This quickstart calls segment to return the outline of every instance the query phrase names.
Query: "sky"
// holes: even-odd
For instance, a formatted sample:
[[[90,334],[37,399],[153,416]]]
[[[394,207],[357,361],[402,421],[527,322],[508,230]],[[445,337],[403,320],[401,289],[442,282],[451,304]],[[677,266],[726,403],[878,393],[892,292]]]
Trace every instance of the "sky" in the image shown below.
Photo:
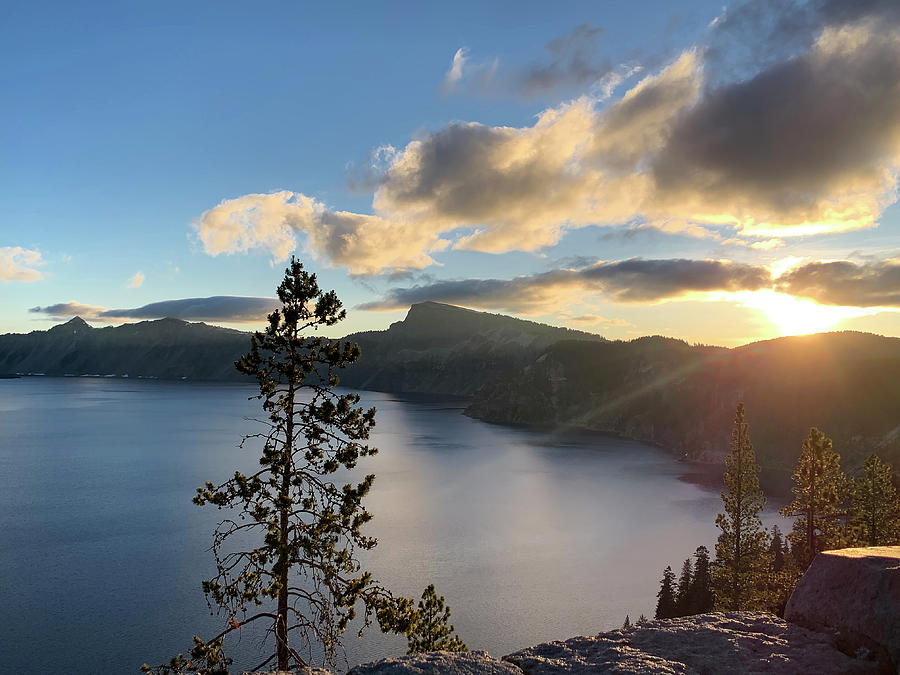
[[[287,261],[294,254],[343,300],[349,316],[332,334],[384,328],[403,318],[411,303],[431,300],[594,332],[617,340],[657,333],[700,343],[732,346],[783,335],[846,329],[900,336],[900,4],[893,0],[783,0],[536,3],[519,1],[490,3],[110,2],[5,2],[0,24],[0,332],[43,330],[78,314],[96,327],[171,316],[249,330],[262,327]]]

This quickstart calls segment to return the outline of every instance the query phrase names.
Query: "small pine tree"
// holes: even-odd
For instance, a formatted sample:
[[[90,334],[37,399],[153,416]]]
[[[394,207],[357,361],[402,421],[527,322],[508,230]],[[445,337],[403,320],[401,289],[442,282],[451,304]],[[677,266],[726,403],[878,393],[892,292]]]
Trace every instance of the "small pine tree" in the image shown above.
[[[710,561],[708,549],[704,546],[699,546],[696,550],[694,556],[696,560],[688,598],[689,615],[701,614],[713,611],[714,601],[712,590],[712,583],[710,571]]]
[[[443,595],[438,598],[433,583],[424,590],[410,629],[406,634],[408,641],[408,654],[424,652],[439,651],[468,652],[467,647],[458,635],[454,635],[454,626],[449,623],[450,615],[450,608],[446,607]]]
[[[745,422],[743,403],[738,403],[731,440],[731,451],[727,457],[724,478],[726,490],[721,493],[725,512],[717,515],[716,524],[721,530],[716,545],[716,562],[712,577],[716,608],[728,611],[753,610],[764,609],[765,602],[761,588],[767,573],[768,563],[766,535],[759,514],[767,501],[759,485],[759,468],[749,436],[749,425]]]
[[[900,540],[900,502],[892,478],[892,467],[885,463],[875,454],[871,454],[864,462],[864,474],[854,480],[851,492],[851,526],[853,533],[854,543],[864,546],[880,546],[897,544]]]
[[[660,589],[657,595],[658,601],[655,613],[655,619],[661,619],[672,618],[676,616],[676,582],[675,575],[670,566],[667,566],[664,571]]]
[[[797,466],[793,474],[793,501],[779,511],[785,516],[797,516],[792,531],[788,536],[792,549],[792,559],[798,567],[796,573],[803,574],[816,554],[828,548],[841,547],[844,538],[842,518],[846,515],[842,507],[847,491],[847,482],[840,465],[840,456],[832,449],[832,441],[816,428],[811,428],[808,436],[803,442]]]
[[[627,613],[622,628],[623,630],[631,628],[632,626],[629,615]]]
[[[646,623],[647,621],[645,615],[641,614],[640,615],[635,625],[642,625]]]
[[[784,551],[784,540],[780,529],[777,524],[773,525],[769,549],[772,559],[772,570],[777,573],[783,569],[785,560]]]
[[[694,572],[691,559],[689,558],[684,561],[678,581],[675,604],[675,616],[687,616],[693,613],[689,604],[690,596],[690,591]]]

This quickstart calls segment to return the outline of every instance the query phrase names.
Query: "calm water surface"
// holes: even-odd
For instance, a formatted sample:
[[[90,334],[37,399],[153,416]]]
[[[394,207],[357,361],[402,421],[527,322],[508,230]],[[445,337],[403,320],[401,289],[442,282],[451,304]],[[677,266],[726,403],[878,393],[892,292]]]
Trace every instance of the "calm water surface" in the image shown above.
[[[189,646],[191,634],[218,632],[224,619],[209,616],[199,583],[212,569],[208,545],[219,512],[190,504],[196,486],[254,466],[257,454],[236,447],[242,435],[253,431],[258,408],[251,387],[133,380],[24,378],[0,383],[0,672],[128,673],[144,662],[159,663]],[[379,409],[373,441],[382,451],[362,468],[378,475],[367,505],[376,517],[369,529],[380,541],[366,564],[394,592],[417,597],[428,583],[434,583],[453,611],[452,621],[470,648],[485,649],[497,657],[531,644],[620,627],[626,613],[652,615],[662,566],[675,568],[701,544],[713,546],[718,494],[679,479],[683,467],[656,449],[628,441],[596,436],[557,436],[483,424],[462,416],[460,403],[408,401],[386,394],[363,392],[363,402]],[[352,663],[405,652],[405,640],[370,632],[363,641],[348,637],[347,658]],[[254,639],[247,634],[237,650],[236,666],[251,667]]]

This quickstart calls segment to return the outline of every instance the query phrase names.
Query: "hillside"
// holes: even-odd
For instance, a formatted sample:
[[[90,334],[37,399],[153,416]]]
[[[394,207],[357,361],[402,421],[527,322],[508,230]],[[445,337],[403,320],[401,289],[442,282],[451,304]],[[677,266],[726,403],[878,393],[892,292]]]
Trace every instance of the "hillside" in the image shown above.
[[[681,341],[651,336],[628,342],[589,343],[568,341],[554,344],[515,377],[488,385],[476,394],[465,414],[496,423],[521,423],[587,427],[657,444],[686,457],[715,461],[727,450],[735,404],[743,399],[760,463],[773,469],[792,466],[810,426],[818,426],[835,440],[836,447],[852,466],[874,449],[897,463],[900,455],[900,339],[861,333],[844,332],[780,338],[736,348],[692,347]]]
[[[349,368],[342,377],[342,384],[361,389],[395,392],[445,394],[460,396],[470,396],[487,383],[512,377],[536,358],[549,346],[561,340],[574,339],[596,342],[604,339],[597,335],[433,302],[412,305],[405,320],[393,324],[385,331],[374,331],[352,334],[346,337],[360,344],[363,355],[359,363]]]

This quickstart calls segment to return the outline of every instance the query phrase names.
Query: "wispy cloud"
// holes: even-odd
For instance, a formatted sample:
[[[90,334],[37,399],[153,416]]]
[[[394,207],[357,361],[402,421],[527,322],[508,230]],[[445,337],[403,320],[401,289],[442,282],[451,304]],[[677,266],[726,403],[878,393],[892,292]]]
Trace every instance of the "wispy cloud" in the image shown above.
[[[138,271],[128,280],[127,287],[130,288],[138,288],[143,284],[145,280],[145,276],[142,271]]]
[[[10,281],[33,282],[41,280],[44,275],[36,268],[44,265],[41,253],[35,250],[26,249],[18,246],[8,247],[0,247],[0,282]]]
[[[58,320],[79,316],[86,320],[107,323],[131,319],[155,319],[168,317],[191,321],[207,321],[231,323],[250,323],[264,321],[270,313],[281,305],[277,298],[233,296],[214,296],[203,298],[191,298],[161,301],[134,308],[110,309],[101,306],[78,303],[74,301],[30,308],[28,312],[42,314]]]
[[[510,279],[468,279],[439,281],[434,283],[391,290],[383,299],[363,304],[357,308],[364,310],[387,311],[406,308],[412,304],[429,300],[481,309],[495,309],[524,314],[538,314],[557,311],[588,294],[595,294],[616,303],[652,303],[696,293],[752,291],[771,286],[771,277],[767,268],[716,260],[692,260],[680,259],[658,260],[631,259],[614,262],[602,262],[579,269],[557,269],[542,273],[521,276]]]

